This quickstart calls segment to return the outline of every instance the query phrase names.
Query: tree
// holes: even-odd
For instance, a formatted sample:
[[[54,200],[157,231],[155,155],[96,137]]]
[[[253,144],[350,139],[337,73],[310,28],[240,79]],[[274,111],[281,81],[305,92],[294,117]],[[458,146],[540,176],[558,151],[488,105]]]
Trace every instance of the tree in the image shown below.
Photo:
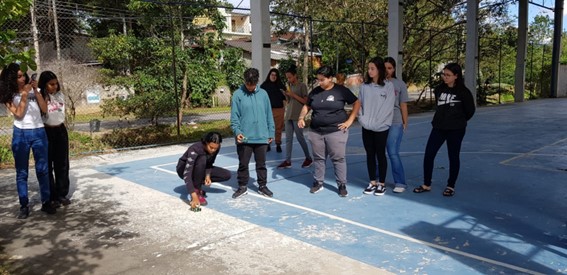
[[[561,41],[562,49],[561,47],[560,63],[563,65],[567,64],[567,32],[564,31],[562,34]]]
[[[243,53],[241,49],[235,48],[228,48],[221,52],[222,61],[221,68],[222,71],[225,76],[227,84],[232,92],[233,91],[240,87],[243,83],[242,77],[244,72],[246,68],[242,57]]]
[[[126,99],[118,99],[104,103],[103,111],[124,115],[148,116],[157,123],[157,116],[170,115],[172,110],[177,110],[178,121],[182,120],[182,111],[176,107],[176,101],[189,106],[211,106],[211,95],[222,80],[222,76],[219,69],[218,59],[224,46],[221,36],[215,32],[224,28],[224,20],[214,7],[215,1],[209,0],[172,5],[167,3],[161,4],[154,2],[131,0],[127,6],[134,13],[140,15],[136,23],[139,27],[135,33],[126,35],[122,34],[111,34],[107,37],[93,40],[91,47],[106,69],[107,81],[134,89],[134,94]],[[182,84],[180,91],[176,96],[175,92],[180,82]],[[148,101],[157,106],[147,106]]]
[[[551,71],[551,61],[550,63],[552,45],[553,29],[553,20],[547,15],[537,15],[529,26],[528,33],[528,42],[529,44],[527,56],[528,60],[527,64],[528,68],[527,74],[529,97],[548,96],[550,91]]]
[[[291,29],[306,30],[300,23],[304,19],[313,20],[313,44],[321,49],[324,63],[337,66],[340,70],[349,68],[347,60],[352,62],[354,71],[363,73],[367,57],[384,56],[387,52],[387,32],[388,18],[386,2],[380,1],[335,0],[319,2],[313,1],[296,1],[274,0],[271,8],[276,15],[274,23],[280,33],[287,32]],[[450,61],[457,61],[464,56],[465,26],[465,1],[457,0],[410,0],[404,2],[403,64],[404,80],[410,83],[418,83],[429,82],[431,77],[430,64],[434,67],[438,64]],[[498,0],[494,1],[483,1],[483,7],[479,12],[479,21],[493,20],[505,16],[506,1]],[[308,5],[309,9],[304,8]]]
[[[63,93],[66,97],[66,122],[70,129],[73,129],[76,116],[76,111],[77,107],[80,103],[85,101],[86,96],[86,92],[89,88],[93,88],[98,83],[99,77],[98,69],[77,64],[69,60],[66,60],[46,66],[56,68],[56,73],[60,82],[60,86]]]
[[[15,21],[29,13],[29,9],[34,0],[2,0],[0,3],[0,67],[3,67],[8,64],[17,61],[21,62],[21,69],[26,72],[28,67],[35,71],[36,65],[34,59],[34,52],[32,49],[26,50],[24,41],[18,40],[15,30],[8,27],[6,28],[8,22],[12,22]]]
[[[329,65],[339,64],[339,71],[348,66],[347,59],[354,65],[354,72],[364,72],[365,60],[368,56],[383,55],[387,46],[385,27],[387,23],[386,8],[386,3],[382,1],[359,1],[353,0],[341,1],[337,0],[329,1],[293,1],[278,0],[273,1],[272,10],[275,15],[274,24],[278,34],[286,33],[290,30],[296,30],[294,39],[299,42],[300,52],[308,54],[311,47],[308,39],[310,35],[310,22],[313,22],[312,45],[313,49],[320,49],[323,55],[322,59],[324,64]],[[308,71],[306,65],[309,59],[304,58],[299,60],[304,72]]]

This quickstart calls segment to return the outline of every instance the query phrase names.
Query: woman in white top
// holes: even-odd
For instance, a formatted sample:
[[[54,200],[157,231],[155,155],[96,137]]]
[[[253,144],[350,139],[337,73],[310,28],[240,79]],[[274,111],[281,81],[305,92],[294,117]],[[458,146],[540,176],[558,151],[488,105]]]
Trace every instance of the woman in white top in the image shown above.
[[[48,163],[51,198],[55,207],[62,205],[67,205],[71,203],[67,196],[69,192],[70,181],[69,180],[69,142],[68,133],[65,124],[65,99],[64,95],[60,90],[60,85],[57,77],[52,71],[43,71],[40,76],[38,85],[47,102],[47,113],[43,118],[44,125],[48,140],[49,145],[48,150]]]
[[[23,219],[27,218],[29,214],[28,181],[28,173],[30,149],[33,153],[35,162],[36,175],[39,183],[42,205],[41,210],[50,214],[55,214],[56,210],[52,206],[50,199],[50,193],[47,160],[48,156],[48,143],[41,115],[47,111],[47,106],[45,100],[37,89],[35,79],[28,83],[26,74],[21,71],[19,64],[11,63],[3,69],[0,75],[0,102],[5,104],[8,110],[10,110],[14,117],[14,123],[12,141],[12,149],[14,157],[16,170],[16,182],[20,205],[20,211],[18,218]]]

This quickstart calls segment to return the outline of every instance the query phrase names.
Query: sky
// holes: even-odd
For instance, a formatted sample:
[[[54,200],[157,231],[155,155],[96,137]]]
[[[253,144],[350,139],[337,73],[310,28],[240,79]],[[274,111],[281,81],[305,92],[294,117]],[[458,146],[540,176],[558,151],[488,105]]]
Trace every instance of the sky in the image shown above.
[[[243,8],[250,8],[250,0],[226,0],[230,3],[233,4],[234,7]]]
[[[530,4],[528,14],[529,18],[529,22],[532,22],[534,17],[542,12],[548,15],[552,20],[554,16],[552,11],[544,9],[534,5]],[[233,4],[235,7],[246,8],[250,8],[250,0],[227,0],[228,2]],[[555,3],[555,0],[532,0],[532,2],[548,7],[553,7]],[[564,0],[563,21],[563,30],[567,32],[567,0]],[[509,8],[509,13],[516,15],[518,10],[517,5],[513,4]]]

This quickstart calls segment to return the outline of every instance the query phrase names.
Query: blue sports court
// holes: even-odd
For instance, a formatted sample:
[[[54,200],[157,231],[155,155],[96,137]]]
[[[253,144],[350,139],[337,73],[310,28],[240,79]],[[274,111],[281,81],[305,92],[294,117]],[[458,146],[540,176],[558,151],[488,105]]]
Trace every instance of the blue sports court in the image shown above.
[[[234,177],[224,184],[214,183],[207,191],[208,208],[268,228],[294,238],[394,273],[441,274],[567,274],[567,115],[567,99],[545,99],[516,104],[479,108],[468,126],[461,153],[461,168],[454,197],[445,197],[441,194],[445,186],[449,167],[444,145],[436,157],[431,193],[414,194],[411,189],[421,184],[423,151],[431,128],[430,123],[433,113],[412,115],[402,143],[401,152],[409,188],[404,193],[394,194],[390,166],[387,179],[388,189],[384,196],[365,195],[361,192],[369,184],[360,126],[351,127],[347,150],[348,174],[348,198],[338,197],[332,166],[328,160],[324,190],[315,194],[308,193],[312,183],[312,168],[302,169],[303,154],[298,143],[294,143],[293,168],[280,170],[275,168],[285,157],[285,153],[268,152],[268,185],[274,193],[274,198],[267,198],[257,194],[253,158],[250,165],[251,178],[248,195],[235,200],[230,197],[236,187],[236,172],[238,161],[232,138],[226,138],[215,165],[229,169]],[[98,167],[99,171],[140,184],[179,198],[179,207],[187,208],[187,215],[206,215],[206,211],[192,213],[185,202],[187,194],[183,181],[176,175],[175,166],[183,151],[175,155]]]

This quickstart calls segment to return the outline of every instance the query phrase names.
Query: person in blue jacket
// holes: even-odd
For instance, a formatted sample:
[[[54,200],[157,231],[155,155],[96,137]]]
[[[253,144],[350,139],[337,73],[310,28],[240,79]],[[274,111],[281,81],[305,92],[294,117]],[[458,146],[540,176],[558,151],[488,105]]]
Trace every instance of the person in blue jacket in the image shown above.
[[[275,134],[275,128],[270,101],[267,92],[258,86],[259,78],[259,73],[257,69],[253,68],[249,68],[244,73],[244,78],[245,82],[240,88],[236,90],[232,96],[231,111],[231,128],[235,136],[239,161],[237,173],[238,188],[232,197],[236,199],[241,196],[247,194],[247,187],[249,179],[249,164],[252,154],[254,155],[256,166],[257,181],[259,186],[258,193],[271,198],[274,194],[268,189],[267,184],[266,154],[268,145],[272,141]]]

